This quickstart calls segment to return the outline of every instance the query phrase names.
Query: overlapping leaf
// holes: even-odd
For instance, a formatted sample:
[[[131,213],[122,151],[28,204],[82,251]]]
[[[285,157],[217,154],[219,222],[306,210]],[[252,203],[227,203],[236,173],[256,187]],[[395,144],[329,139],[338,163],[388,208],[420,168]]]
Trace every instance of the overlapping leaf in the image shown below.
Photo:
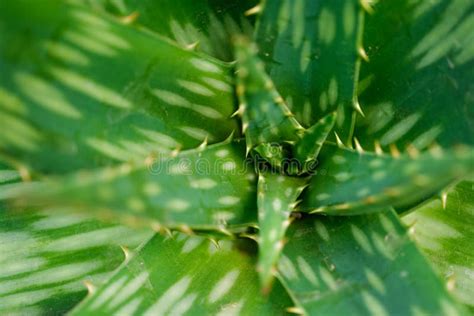
[[[148,239],[151,235],[149,231],[132,229],[121,226],[101,223],[90,217],[66,214],[60,209],[46,209],[39,211],[31,208],[19,210],[8,209],[2,205],[0,209],[2,215],[0,219],[0,297],[0,314],[5,315],[19,315],[54,314],[65,313],[77,304],[86,296],[87,290],[86,286],[98,286],[109,277],[111,272],[125,260],[124,252],[119,246],[132,249]]]
[[[258,197],[259,231],[258,241],[259,245],[259,252],[258,269],[262,286],[265,292],[269,290],[275,273],[275,266],[277,262],[284,245],[284,238],[286,230],[290,224],[290,213],[294,210],[296,203],[296,199],[303,189],[305,184],[305,179],[291,177],[287,177],[269,172],[259,174],[258,185]]]
[[[146,0],[104,1],[90,0],[88,4],[92,7],[104,9],[124,19],[146,27],[151,30],[175,41],[182,47],[195,49],[227,61],[232,60],[232,37],[243,32],[250,35],[253,29],[253,18],[245,15],[246,12],[257,5],[258,0],[241,0],[237,1],[219,0],[166,0],[160,1]]]
[[[474,144],[474,87],[472,83],[474,79],[474,3],[469,0],[414,1],[404,0],[400,1],[379,1],[374,9],[375,13],[367,18],[364,43],[365,41],[370,62],[361,69],[360,100],[367,119],[361,121],[356,133],[364,146],[372,146],[375,139],[379,140],[383,147],[395,142],[402,148],[409,144],[421,149],[429,145],[435,140],[445,147],[460,143]]]
[[[469,305],[474,309],[474,303],[472,299],[474,295],[474,254],[473,250],[474,240],[473,226],[474,222],[474,183],[470,181],[463,181],[449,192],[446,199],[446,209],[442,207],[443,202],[439,200],[433,200],[424,205],[416,208],[402,219],[410,228],[411,236],[446,280],[448,289],[462,302]]]
[[[242,117],[243,132],[245,133],[248,150],[262,143],[270,143],[293,142],[299,139],[303,129],[295,119],[283,100],[275,89],[271,80],[265,72],[263,64],[256,55],[255,47],[251,44],[242,39],[236,42],[236,56],[238,61],[237,72],[238,79],[237,86],[237,92],[240,103],[238,112]]]
[[[451,299],[437,275],[430,269],[429,264],[413,244],[393,211],[387,211],[374,214],[348,218],[316,217],[295,221],[288,231],[289,242],[279,263],[279,270],[283,284],[291,292],[300,312],[306,315],[401,315],[424,314],[462,315],[466,312]]]
[[[203,229],[217,229],[232,225],[256,224],[257,216],[256,212],[255,175],[251,166],[245,159],[245,145],[238,142],[227,142],[193,150],[185,151],[175,157],[157,157],[155,161],[149,165],[139,164],[126,164],[94,171],[81,172],[56,178],[25,187],[12,187],[8,192],[4,190],[4,198],[25,199],[29,203],[37,203],[55,206],[72,207],[77,211],[89,213],[94,212],[99,215],[115,218],[120,218],[127,223],[142,223],[155,226],[163,224],[169,227],[189,227]]]
[[[447,186],[460,179],[468,173],[473,172],[472,159],[474,152],[472,148],[464,147],[449,151],[436,151],[423,153],[415,157],[404,155],[397,157],[358,152],[329,145],[322,150],[316,176],[312,177],[309,187],[303,194],[300,210],[307,212],[321,212],[333,215],[350,215],[374,211],[378,211],[380,206],[387,206],[392,205],[398,208],[408,207],[426,199],[438,193]]]
[[[326,114],[338,111],[336,129],[344,141],[349,143],[353,127],[354,110],[358,108],[356,86],[360,64],[359,52],[363,53],[361,40],[363,28],[364,11],[357,0],[302,0],[298,1],[288,0],[266,1],[257,28],[256,39],[260,49],[260,54],[266,63],[266,67],[278,90],[287,101],[299,122],[306,126],[311,126]]]
[[[285,308],[291,306],[292,302],[280,285],[275,287],[269,297],[261,296],[257,274],[254,269],[255,260],[253,256],[246,252],[250,242],[232,242],[224,239],[217,245],[202,237],[188,237],[182,234],[174,234],[171,238],[157,235],[126,265],[121,268],[107,284],[87,299],[73,311],[71,315],[134,315],[138,314],[149,315],[181,315],[185,314],[200,315],[246,315],[250,314],[267,315],[279,315],[284,313]]]
[[[225,139],[236,128],[236,123],[228,119],[235,110],[229,68],[213,60],[179,48],[165,39],[122,24],[104,16],[93,14],[82,8],[50,0],[39,3],[34,1],[3,1],[0,5],[1,23],[0,66],[2,70],[0,81],[0,123],[3,127],[0,136],[0,157],[10,163],[22,164],[36,171],[60,173],[87,167],[103,166],[109,163],[143,159],[152,153],[169,151],[178,148],[194,148],[207,138],[210,143]]]

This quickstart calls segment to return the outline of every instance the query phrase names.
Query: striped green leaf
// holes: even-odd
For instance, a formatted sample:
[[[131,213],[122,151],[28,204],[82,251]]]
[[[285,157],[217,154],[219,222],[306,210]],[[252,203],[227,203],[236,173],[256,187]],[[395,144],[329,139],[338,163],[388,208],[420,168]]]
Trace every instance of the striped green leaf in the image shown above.
[[[282,282],[294,299],[301,313],[305,315],[372,315],[376,316],[391,315],[465,315],[464,309],[451,299],[437,275],[432,270],[424,257],[410,240],[394,212],[389,210],[375,214],[353,217],[340,218],[328,217],[310,217],[293,223],[287,234],[289,242],[279,263],[279,272]]]
[[[288,177],[269,172],[259,174],[258,185],[258,197],[259,235],[258,239],[259,247],[259,258],[257,268],[259,272],[260,280],[264,291],[269,291],[276,271],[275,267],[284,245],[284,240],[285,233],[290,223],[290,214],[294,210],[297,198],[304,188],[305,180],[300,178]]]
[[[169,38],[185,48],[193,48],[229,62],[233,57],[231,39],[235,34],[242,33],[250,35],[253,30],[254,19],[244,13],[258,4],[258,0],[241,0],[237,1],[219,0],[162,0],[158,2],[151,0],[127,0],[121,1],[99,0],[88,0],[88,5],[96,9],[104,9],[122,19],[147,28],[152,31]],[[78,0],[80,4],[84,0]]]
[[[67,214],[60,209],[51,209],[36,210],[31,208],[16,210],[0,205],[0,232],[0,315],[49,315],[63,314],[80,302],[87,295],[87,287],[92,288],[101,284],[109,278],[112,272],[126,259],[127,249],[132,250],[151,236],[151,231],[131,229],[113,224],[103,224],[90,217]]]
[[[278,0],[276,1],[266,1],[257,27],[256,40],[260,49],[260,55],[266,64],[266,68],[280,93],[285,99],[298,120],[306,127],[310,126],[327,114],[336,111],[338,115],[335,129],[346,144],[350,142],[355,115],[354,109],[358,109],[357,96],[355,92],[361,58],[365,54],[362,45],[364,11],[360,4],[368,1],[346,0]]]
[[[472,227],[474,227],[474,182],[464,181],[449,191],[445,201],[446,206],[443,210],[443,201],[434,200],[414,209],[411,213],[403,217],[403,221],[410,227],[411,236],[415,242],[423,251],[434,266],[444,277],[448,290],[452,291],[453,295],[462,302],[469,305],[474,311],[474,303],[472,299],[474,295],[474,255],[472,248],[474,241],[474,233]]]
[[[0,5],[0,65],[2,72],[0,79],[0,123],[3,128],[0,134],[0,158],[14,165],[23,165],[35,171],[51,173],[62,173],[79,169],[107,165],[112,163],[143,160],[152,154],[169,152],[177,148],[194,148],[204,141],[217,142],[226,139],[238,125],[228,118],[234,111],[232,80],[229,74],[230,68],[214,60],[180,48],[163,38],[123,24],[112,18],[90,12],[82,7],[51,0],[41,1],[2,1]]]
[[[3,198],[25,200],[29,203],[36,203],[54,206],[71,207],[76,211],[108,217],[117,218],[128,224],[142,224],[156,227],[160,225],[185,229],[221,229],[229,226],[253,224],[257,222],[255,184],[256,178],[251,166],[245,159],[245,145],[240,142],[227,142],[184,152],[175,157],[158,157],[148,165],[144,164],[125,164],[98,170],[85,171],[54,178],[28,186],[11,187],[9,191],[4,190]]]
[[[472,166],[473,148],[461,147],[456,150],[427,152],[414,156],[403,155],[399,156],[380,155],[340,148],[333,145],[328,145],[322,150],[316,176],[312,177],[308,190],[304,192],[300,210],[306,212],[320,212],[333,215],[352,215],[380,210],[380,206],[388,206],[392,205],[398,208],[404,208],[409,207],[441,192],[444,188],[473,171]]]
[[[419,149],[423,149],[435,141],[445,147],[449,147],[459,143],[466,144],[474,144],[474,87],[472,83],[474,79],[474,3],[470,0],[443,0],[435,1],[413,0],[402,0],[398,1],[379,1],[374,8],[375,13],[367,17],[366,29],[364,38],[370,62],[362,67],[360,87],[360,102],[366,115],[366,120],[361,119],[356,134],[364,147],[371,147],[376,140],[384,147],[395,142],[401,149],[410,144]]]
[[[72,315],[208,315],[283,315],[285,307],[292,306],[292,302],[280,285],[276,287],[268,297],[261,295],[257,274],[254,269],[255,259],[247,250],[250,241],[235,241],[223,240],[217,245],[207,239],[200,237],[191,237],[181,234],[173,234],[172,237],[155,236],[129,263],[125,265],[102,287],[89,297],[73,311]]]

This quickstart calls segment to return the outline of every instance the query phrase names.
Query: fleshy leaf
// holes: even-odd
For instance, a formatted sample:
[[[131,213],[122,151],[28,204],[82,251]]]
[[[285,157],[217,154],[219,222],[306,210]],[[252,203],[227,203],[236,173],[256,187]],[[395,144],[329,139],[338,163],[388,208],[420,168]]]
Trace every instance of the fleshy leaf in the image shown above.
[[[410,240],[404,228],[393,211],[386,211],[375,214],[347,218],[323,217],[312,217],[294,222],[290,227],[287,235],[289,241],[279,262],[279,274],[282,282],[303,314],[308,315],[420,315],[460,315],[465,313],[464,309],[452,300],[437,275],[433,271],[424,257]]]
[[[135,223],[156,226],[160,225],[186,229],[183,225],[198,229],[219,229],[231,225],[256,224],[255,174],[244,158],[245,154],[244,144],[236,142],[227,142],[207,147],[183,152],[176,157],[157,157],[155,161],[148,165],[140,164],[125,164],[99,170],[85,171],[51,179],[26,188],[12,188],[11,193],[4,193],[5,197],[25,199],[29,203],[45,203],[53,206],[74,207],[75,210],[120,219],[127,223]]]
[[[156,236],[126,265],[122,267],[108,283],[89,297],[73,311],[72,315],[178,315],[188,314],[193,315],[279,315],[284,313],[284,308],[292,305],[291,301],[281,286],[275,287],[269,297],[264,297],[260,292],[258,277],[254,269],[254,257],[244,250],[251,241],[237,243],[226,240],[220,241],[218,246],[206,238],[174,234],[173,237]]]
[[[450,147],[456,144],[474,144],[474,85],[474,39],[472,30],[474,29],[474,3],[469,0],[452,1],[448,0],[433,1],[415,0],[402,0],[398,1],[379,1],[374,8],[375,13],[367,17],[365,30],[365,41],[370,62],[361,68],[360,101],[367,118],[358,120],[359,125],[356,129],[356,134],[363,146],[369,148],[378,140],[383,147],[395,143],[401,148],[411,145],[419,149],[425,148],[435,141],[444,147]]]
[[[253,30],[253,17],[244,15],[246,11],[257,5],[258,0],[241,0],[237,1],[219,0],[181,0],[177,1],[169,0],[158,1],[148,0],[126,0],[115,3],[108,1],[103,1],[92,0],[90,4],[93,8],[104,9],[111,13],[128,22],[145,27],[176,42],[184,48],[194,48],[223,60],[232,61],[232,48],[231,41],[233,35],[244,33],[250,35]]]
[[[357,100],[356,87],[363,49],[362,39],[364,12],[359,2],[367,2],[354,0],[278,0],[276,1],[266,1],[258,24],[256,40],[260,49],[260,55],[266,64],[266,68],[276,87],[286,101],[300,123],[307,127],[312,125],[324,115],[337,111],[336,131],[345,143],[349,143],[352,133],[356,109],[359,109]]]
[[[275,272],[275,266],[277,262],[284,245],[284,238],[286,230],[290,223],[290,213],[294,210],[297,198],[304,188],[305,183],[305,179],[285,176],[269,172],[259,174],[258,185],[258,203],[259,225],[260,230],[258,239],[259,245],[259,257],[257,269],[258,269],[261,283],[265,292],[269,291]]]
[[[243,39],[236,41],[236,56],[238,61],[237,68],[237,93],[239,98],[240,104],[238,112],[242,117],[243,132],[245,133],[248,150],[262,143],[277,143],[286,141],[291,142],[298,140],[303,129],[295,119],[274,87],[272,81],[265,72],[263,64],[256,55],[255,48],[248,42]]]
[[[0,65],[2,72],[0,79],[0,124],[3,128],[0,134],[0,157],[13,165],[23,165],[39,172],[58,173],[128,161],[143,160],[150,154],[168,152],[178,148],[186,149],[196,147],[206,139],[211,143],[225,140],[237,127],[236,122],[228,118],[234,111],[234,100],[229,67],[216,61],[177,47],[165,39],[121,23],[109,17],[91,13],[83,8],[56,1],[45,0],[40,3],[35,1],[2,1],[0,5]]]
[[[310,128],[306,130],[302,138],[295,144],[294,149],[294,156],[301,164],[302,168],[301,172],[303,173],[308,172],[312,168],[311,163],[316,161],[316,159],[322,147],[324,142],[331,131],[334,125],[336,119],[336,115],[337,114],[333,113],[326,116],[320,120]]]
[[[101,223],[90,217],[66,214],[61,209],[45,209],[40,211],[32,209],[15,210],[0,206],[0,250],[2,254],[0,258],[0,315],[12,315],[63,314],[80,302],[87,295],[87,287],[91,288],[99,285],[110,277],[112,272],[126,259],[127,253],[152,236],[152,231],[131,229],[122,226]]]
[[[449,185],[464,177],[466,173],[473,172],[472,163],[474,149],[467,147],[461,147],[455,150],[426,152],[414,157],[406,155],[395,156],[374,154],[365,152],[359,152],[328,145],[322,150],[316,176],[312,177],[308,190],[304,192],[300,210],[306,212],[320,212],[333,215],[351,215],[365,213],[379,210],[380,206],[388,206],[392,205],[397,208],[409,207],[436,194]]]
[[[474,243],[474,182],[466,181],[460,183],[449,192],[445,201],[447,207],[443,209],[443,200],[434,200],[415,209],[402,219],[410,228],[411,236],[415,242],[423,251],[434,266],[445,278],[448,288],[458,300],[469,305],[474,311],[474,303],[472,299],[474,295],[474,254],[472,250]]]
[[[282,145],[275,143],[262,143],[254,148],[254,151],[260,156],[257,158],[262,158],[266,161],[270,163],[270,165],[276,168],[281,169],[287,156],[285,149]]]

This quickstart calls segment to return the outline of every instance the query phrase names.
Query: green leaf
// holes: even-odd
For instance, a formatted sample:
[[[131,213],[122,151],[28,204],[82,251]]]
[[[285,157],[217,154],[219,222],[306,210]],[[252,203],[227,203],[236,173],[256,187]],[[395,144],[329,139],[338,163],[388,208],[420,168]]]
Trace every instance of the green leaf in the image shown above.
[[[243,39],[236,41],[236,56],[238,61],[237,68],[237,92],[240,103],[239,109],[237,113],[242,116],[243,133],[245,133],[248,151],[249,150],[261,143],[284,142],[282,141],[293,142],[299,139],[299,134],[303,133],[303,129],[295,119],[274,87],[272,81],[265,72],[263,64],[256,56],[256,49],[248,42]]]
[[[235,111],[230,67],[209,58],[181,49],[163,38],[123,24],[109,17],[91,13],[83,8],[48,0],[40,3],[35,1],[9,1],[0,3],[0,66],[3,74],[0,78],[0,123],[3,127],[0,137],[0,158],[14,165],[25,165],[37,172],[60,173],[121,162],[141,160],[152,154],[168,152],[177,148],[194,148],[204,141],[217,142],[226,139],[238,125],[228,117]]]
[[[26,188],[12,188],[11,193],[5,192],[6,197],[24,199],[29,203],[38,203],[56,206],[71,207],[75,210],[119,219],[130,224],[136,223],[155,226],[164,225],[168,227],[204,229],[222,229],[228,226],[256,224],[255,174],[245,158],[245,144],[237,142],[227,142],[207,147],[186,151],[175,157],[157,157],[155,161],[148,165],[142,164],[126,164],[98,170],[80,172],[51,179]]]
[[[415,209],[402,219],[410,228],[411,236],[415,242],[424,252],[437,270],[444,276],[448,288],[458,300],[474,308],[473,296],[474,298],[474,254],[471,249],[474,242],[473,228],[474,224],[474,182],[466,181],[460,183],[448,193],[446,200],[446,208],[444,209],[440,200],[433,200]]]
[[[373,146],[374,141],[379,141],[383,147],[395,142],[401,149],[411,144],[421,150],[435,141],[445,147],[450,147],[458,143],[474,144],[474,70],[474,39],[472,31],[474,27],[474,3],[469,0],[442,0],[438,1],[408,0],[399,1],[379,1],[374,9],[375,13],[367,18],[365,40],[370,62],[361,68],[360,101],[367,118],[360,121],[355,133],[364,147]]]
[[[346,218],[322,217],[312,217],[297,221],[290,227],[287,235],[289,241],[279,262],[280,279],[304,315],[434,315],[459,315],[464,313],[462,306],[458,306],[447,293],[442,283],[430,268],[428,263],[411,241],[393,211],[386,211],[375,214]]]
[[[175,1],[167,0],[158,2],[151,0],[144,0],[106,1],[89,0],[89,5],[94,8],[104,9],[124,19],[145,27],[159,34],[167,37],[175,41],[181,46],[187,48],[196,46],[195,49],[228,61],[232,60],[232,50],[231,39],[235,34],[245,33],[250,35],[253,29],[253,18],[243,15],[246,11],[257,5],[258,0],[241,0],[237,1],[219,0],[179,0]]]
[[[88,216],[65,214],[62,209],[49,209],[37,210],[32,208],[16,210],[0,205],[0,250],[2,254],[0,258],[0,315],[64,314],[83,299],[87,292],[86,286],[96,286],[107,280],[110,275],[125,259],[124,252],[128,248],[133,249],[151,236],[151,231],[131,229],[113,224],[103,224]]]
[[[227,240],[220,241],[218,247],[209,240],[201,237],[188,237],[182,234],[174,234],[173,237],[156,236],[126,265],[121,268],[108,283],[87,299],[73,311],[72,315],[155,315],[159,314],[180,315],[186,314],[195,315],[247,315],[251,314],[262,315],[281,315],[286,307],[291,306],[291,301],[281,286],[276,287],[267,299],[260,292],[257,274],[254,270],[254,257],[245,251],[251,241],[232,242]]]
[[[333,145],[327,145],[320,154],[321,159],[316,175],[312,177],[308,190],[303,193],[303,201],[300,207],[301,211],[308,212],[320,212],[333,215],[351,215],[365,213],[379,210],[381,206],[393,206],[397,208],[409,207],[436,194],[449,185],[459,180],[472,170],[472,158],[474,154],[474,148],[461,147],[456,150],[427,152],[414,156],[402,155],[398,157],[361,152],[340,148]]]
[[[269,291],[275,272],[275,266],[277,262],[284,245],[283,239],[285,235],[286,230],[290,224],[290,214],[294,210],[297,198],[304,188],[305,183],[305,179],[285,176],[269,172],[259,174],[258,185],[258,203],[259,225],[260,230],[258,239],[259,247],[259,258],[257,268],[262,286],[265,292]]]
[[[361,59],[357,52],[361,52],[364,12],[357,0],[278,0],[266,2],[257,27],[256,40],[260,49],[260,55],[266,64],[266,68],[281,95],[285,98],[296,117],[304,126],[310,126],[327,114],[336,111],[338,115],[335,129],[344,142],[350,143],[355,115],[354,110],[358,109],[356,86]]]
[[[326,138],[327,138],[335,123],[336,118],[336,114],[332,113],[324,117],[316,123],[310,128],[306,130],[302,138],[295,144],[294,149],[294,157],[300,162],[303,167],[301,171],[303,173],[310,171],[311,167],[311,163],[315,162]]]

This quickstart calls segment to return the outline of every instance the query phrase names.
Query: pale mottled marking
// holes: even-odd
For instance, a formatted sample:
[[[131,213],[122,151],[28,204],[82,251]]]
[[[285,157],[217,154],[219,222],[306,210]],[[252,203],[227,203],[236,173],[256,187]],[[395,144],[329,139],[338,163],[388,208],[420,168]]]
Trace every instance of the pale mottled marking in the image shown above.
[[[106,30],[110,28],[110,23],[106,20],[101,17],[91,14],[82,10],[74,10],[70,13],[77,21],[82,23],[84,25],[90,26],[94,26],[93,29],[98,30],[96,29],[100,29],[100,31]]]
[[[272,206],[274,211],[280,211],[282,206],[282,204],[281,200],[277,198],[278,199],[276,199],[272,202]]]
[[[106,57],[112,57],[117,55],[117,51],[101,42],[95,40],[95,39],[91,38],[86,34],[81,33],[77,31],[71,30],[67,30],[63,33],[64,39],[65,39],[81,48],[81,49],[86,50],[94,54],[100,55]]]
[[[176,212],[181,212],[186,210],[191,206],[190,203],[183,199],[172,199],[166,203],[166,208]]]
[[[205,96],[213,96],[214,92],[206,87],[198,83],[184,80],[177,80],[179,85],[184,88],[196,94],[199,94]]]
[[[183,127],[178,128],[184,132],[184,133],[193,138],[201,141],[207,138],[211,139],[212,138],[210,134],[206,131],[202,129],[194,127],[186,126],[181,126]]]
[[[222,204],[220,205],[232,206],[237,204],[240,202],[240,198],[236,196],[223,196],[218,199],[218,203]]]
[[[192,238],[188,238],[183,245],[181,251],[181,253],[189,253],[202,244],[203,240],[204,239],[199,238],[195,238],[191,237]]]
[[[223,158],[227,157],[230,153],[228,149],[219,149],[219,150],[215,152],[216,157]]]
[[[367,196],[370,192],[370,188],[366,187],[364,187],[360,189],[356,192],[357,197],[358,196],[359,197],[363,197]]]
[[[364,271],[367,279],[372,288],[373,288],[381,294],[385,294],[386,290],[385,285],[383,281],[374,271],[369,268],[365,268]]]
[[[351,37],[354,32],[356,24],[356,14],[353,2],[348,1],[347,3],[346,1],[344,6],[343,13],[343,25],[344,33],[346,37],[347,38]]]
[[[160,194],[161,192],[161,187],[155,182],[148,182],[144,184],[143,188],[143,192],[148,196],[155,196]]]
[[[372,179],[376,181],[382,180],[383,179],[387,177],[387,172],[383,170],[381,170],[374,172],[372,175]]]
[[[222,222],[225,223],[235,218],[235,213],[226,211],[219,211],[214,214],[213,215],[213,219],[218,222]]]
[[[307,280],[312,284],[318,287],[319,283],[319,282],[316,275],[313,270],[309,264],[303,257],[299,256],[296,258],[299,269]]]
[[[212,119],[220,119],[224,118],[224,115],[215,109],[209,106],[194,104],[189,108],[192,110],[202,115]]]
[[[120,291],[115,293],[113,298],[108,305],[111,308],[113,308],[125,301],[139,290],[148,279],[149,275],[147,271],[144,271],[137,276],[131,280],[125,285],[123,287]]]
[[[320,221],[316,221],[315,223],[315,227],[316,231],[321,238],[325,241],[329,241],[330,237],[329,233],[325,225]]]
[[[185,276],[170,287],[166,291],[152,306],[144,312],[144,316],[165,315],[172,306],[174,306],[179,299],[184,296],[191,283],[191,276]]]
[[[369,167],[374,168],[378,168],[384,166],[385,163],[384,160],[380,159],[372,159],[374,160],[370,160],[368,164],[369,164]]]
[[[334,176],[335,180],[340,182],[344,182],[348,180],[352,177],[350,173],[346,172],[341,172],[335,175]]]
[[[336,164],[343,164],[347,162],[347,159],[345,157],[337,155],[336,155],[332,157],[332,161]]]
[[[333,13],[327,8],[323,8],[320,13],[319,20],[318,18],[318,23],[319,37],[324,44],[331,44],[334,40],[336,36],[337,28],[336,18]]]
[[[61,60],[70,64],[74,64],[80,66],[87,66],[90,62],[89,58],[80,51],[70,46],[63,43],[58,42],[54,42],[45,42],[45,46],[49,54],[56,58]]]
[[[80,250],[107,245],[112,242],[125,235],[125,236],[129,234],[130,230],[124,227],[118,226],[110,227],[73,235],[62,237],[52,241],[44,247],[44,251],[62,252],[65,251],[75,251]]]
[[[373,250],[369,240],[368,238],[362,230],[358,227],[353,224],[351,224],[351,231],[353,236],[357,243],[363,250],[369,254],[373,254]]]
[[[128,109],[132,107],[132,103],[121,95],[122,94],[111,89],[95,81],[76,72],[62,68],[49,66],[49,72],[55,77],[57,81],[62,83],[70,88],[82,93],[92,98],[101,103],[105,103],[111,106]]]
[[[12,276],[26,272],[32,273],[38,270],[43,267],[47,264],[47,259],[40,257],[24,257],[20,259],[15,256],[9,260],[8,259],[4,260],[0,260],[0,278],[4,278],[7,277]]]
[[[178,94],[170,91],[159,89],[154,89],[153,88],[152,93],[161,100],[166,103],[173,106],[184,107],[188,107],[190,106],[190,102],[185,98]]]
[[[227,83],[223,81],[215,79],[216,78],[207,77],[202,78],[202,80],[207,84],[213,88],[224,92],[230,92],[232,91],[232,87]]]
[[[47,288],[49,289],[44,289],[17,293],[1,297],[3,298],[0,301],[0,310],[7,310],[11,308],[18,308],[18,306],[22,306],[22,312],[26,306],[30,306],[53,296],[56,289],[52,288]],[[44,311],[42,311],[37,315],[44,314]]]
[[[77,263],[59,266],[38,271],[36,271],[21,278],[14,279],[0,282],[0,295],[15,292],[21,289],[33,286],[42,286],[55,283],[68,281],[89,274],[93,271],[103,266],[103,262],[92,260],[85,262]]]
[[[27,73],[18,72],[13,75],[13,79],[17,85],[17,86],[26,96],[37,104],[45,109],[61,116],[76,120],[81,118],[82,116],[81,112],[67,100],[64,94],[56,86],[41,78]]]
[[[330,194],[326,193],[321,193],[317,195],[316,194],[316,199],[319,201],[328,200],[326,199],[330,198]]]
[[[143,299],[143,297],[137,297],[133,299],[133,300],[126,304],[117,311],[113,313],[113,315],[120,316],[126,316],[135,315],[138,308]]]
[[[168,148],[172,148],[179,147],[180,145],[177,141],[168,135],[152,130],[143,129],[141,128],[135,127],[135,129],[143,135],[148,138],[152,141],[159,144],[164,147]]]
[[[298,275],[296,270],[293,264],[289,258],[283,255],[282,255],[279,260],[278,265],[279,270],[287,279],[294,280],[298,278]]]
[[[383,316],[387,316],[389,315],[387,311],[380,301],[374,296],[364,289],[361,294],[363,300],[365,304],[371,315]]]
[[[169,315],[176,316],[181,316],[185,314],[190,310],[193,305],[193,304],[197,297],[197,294],[193,293],[186,296],[175,304],[173,308],[171,310],[169,314]]]
[[[320,265],[319,268],[319,273],[321,282],[322,281],[332,290],[336,290],[338,286],[336,281],[333,276],[327,269]]]
[[[189,161],[187,160],[180,160],[168,166],[168,171],[167,169],[168,174],[175,175],[191,175],[192,171],[189,165]]]
[[[241,315],[241,309],[243,308],[244,302],[242,299],[240,302],[228,304],[224,305],[220,311],[215,315],[217,316],[237,316]]]
[[[144,202],[137,197],[132,197],[128,199],[126,203],[128,208],[135,212],[142,212],[145,210],[146,206]]]
[[[199,189],[210,189],[214,188],[217,184],[217,182],[210,178],[202,178],[200,179],[194,179],[190,180],[190,185],[192,188]]]
[[[334,106],[336,104],[338,97],[338,85],[336,77],[332,77],[329,83],[328,92],[328,98],[329,104]]]
[[[277,234],[278,234],[276,229],[274,228],[272,228],[269,233],[268,237],[270,241],[272,241],[276,240],[277,236]]]
[[[38,231],[54,229],[62,228],[70,226],[84,222],[88,220],[87,217],[75,214],[54,214],[54,216],[49,216],[52,214],[48,214],[48,216],[40,219],[31,224],[31,228]]]
[[[216,302],[225,296],[231,289],[234,285],[241,271],[235,270],[229,272],[217,282],[211,291],[208,298],[210,304],[211,303],[212,304]]]
[[[97,194],[100,199],[104,201],[108,201],[112,200],[115,194],[115,192],[114,188],[107,185],[101,185],[97,190]]]
[[[284,193],[286,197],[289,197],[287,198],[291,197],[292,193],[293,195],[293,191],[292,188],[287,188],[286,190],[285,188],[285,193]]]
[[[213,73],[222,73],[222,69],[218,66],[217,65],[203,59],[193,58],[190,61],[191,64],[196,68],[203,71]]]
[[[380,139],[381,145],[387,145],[395,142],[409,132],[419,120],[423,116],[419,113],[414,113],[399,122],[391,127]]]

